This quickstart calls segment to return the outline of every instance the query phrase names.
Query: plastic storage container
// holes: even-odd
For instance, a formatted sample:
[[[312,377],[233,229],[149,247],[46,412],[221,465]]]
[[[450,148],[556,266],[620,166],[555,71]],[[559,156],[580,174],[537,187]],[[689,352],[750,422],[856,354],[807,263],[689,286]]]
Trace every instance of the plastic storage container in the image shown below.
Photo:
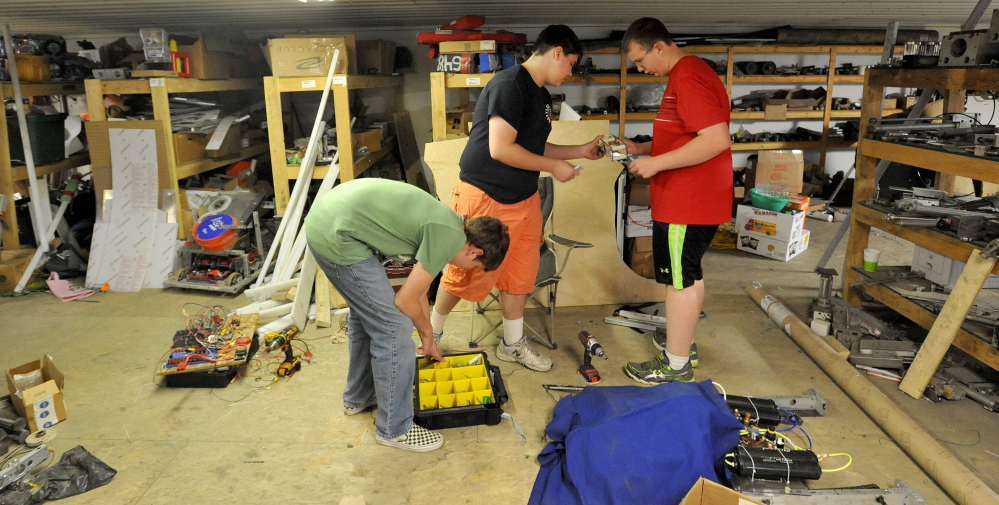
[[[33,160],[36,165],[53,163],[65,159],[64,130],[65,114],[55,114],[53,115],[30,115],[26,116],[27,129],[32,145]],[[6,116],[11,161],[25,162],[18,121],[16,115],[10,114]]]
[[[500,423],[503,412],[501,406],[508,398],[499,368],[489,364],[485,353],[475,353],[444,355],[447,361],[442,363],[429,363],[423,358],[417,358],[414,398],[414,423],[428,429],[442,429],[478,425],[495,425]]]

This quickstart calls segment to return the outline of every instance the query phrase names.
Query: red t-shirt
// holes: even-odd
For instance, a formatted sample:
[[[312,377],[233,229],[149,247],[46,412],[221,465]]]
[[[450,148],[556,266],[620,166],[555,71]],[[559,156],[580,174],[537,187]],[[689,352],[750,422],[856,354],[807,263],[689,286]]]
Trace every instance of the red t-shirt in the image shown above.
[[[730,108],[728,94],[717,74],[698,56],[688,55],[680,59],[671,70],[661,106],[653,126],[652,155],[659,155],[677,149],[697,137],[698,131],[717,124],[730,122]],[[651,178],[651,207],[653,220],[666,223],[715,225],[728,222],[732,216],[733,186],[733,168],[731,150],[727,149],[719,155],[701,164],[659,172]]]

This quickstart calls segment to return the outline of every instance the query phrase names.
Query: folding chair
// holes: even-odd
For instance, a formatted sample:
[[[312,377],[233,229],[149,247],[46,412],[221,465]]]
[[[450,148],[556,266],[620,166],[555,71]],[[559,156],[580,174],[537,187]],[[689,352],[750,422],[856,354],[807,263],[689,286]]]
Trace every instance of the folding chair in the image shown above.
[[[540,263],[534,289],[528,296],[528,303],[533,302],[536,306],[544,309],[548,317],[548,325],[543,329],[548,339],[542,339],[541,333],[525,322],[524,326],[535,340],[551,349],[556,349],[558,345],[554,342],[555,324],[555,312],[558,284],[571,252],[577,248],[591,248],[593,244],[568,239],[554,234],[554,224],[551,218],[554,205],[554,180],[550,177],[540,177],[538,183],[543,223],[543,232],[548,232],[540,246]],[[488,302],[472,304],[472,327],[474,331],[474,314],[484,314],[492,304],[500,301],[496,292],[491,292]],[[478,338],[469,342],[469,346],[474,348],[487,336],[492,333],[502,324],[502,320]],[[565,249],[561,257],[556,254],[555,245]],[[543,290],[547,290],[547,304],[540,299]]]

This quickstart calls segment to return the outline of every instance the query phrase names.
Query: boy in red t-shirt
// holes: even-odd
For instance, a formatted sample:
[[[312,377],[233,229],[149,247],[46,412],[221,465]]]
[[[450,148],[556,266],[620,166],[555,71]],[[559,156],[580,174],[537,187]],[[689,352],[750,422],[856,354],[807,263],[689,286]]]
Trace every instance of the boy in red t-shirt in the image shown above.
[[[666,338],[654,338],[655,345],[663,351],[651,361],[629,363],[624,370],[636,381],[646,384],[660,384],[676,380],[689,381],[693,379],[692,367],[697,365],[696,348],[693,343],[704,300],[704,287],[701,261],[719,225],[730,221],[733,195],[732,157],[730,147],[730,106],[727,92],[718,76],[701,58],[688,54],[675,45],[664,25],[654,18],[641,18],[630,25],[622,40],[622,49],[641,71],[658,76],[670,76],[661,105],[653,126],[652,142],[640,144],[626,141],[628,154],[651,155],[632,160],[629,168],[632,173],[651,180],[651,205],[653,224],[653,251],[657,282],[666,285]]]

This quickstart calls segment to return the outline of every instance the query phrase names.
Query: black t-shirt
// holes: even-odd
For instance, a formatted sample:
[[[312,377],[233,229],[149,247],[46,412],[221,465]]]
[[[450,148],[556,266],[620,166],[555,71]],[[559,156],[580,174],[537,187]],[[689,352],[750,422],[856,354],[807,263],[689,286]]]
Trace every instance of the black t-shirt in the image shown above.
[[[500,116],[517,131],[516,143],[535,154],[544,156],[545,145],[551,130],[551,96],[546,88],[537,85],[523,66],[519,65],[495,74],[480,94],[473,116],[473,124],[467,145],[460,159],[460,179],[481,189],[497,202],[508,204],[520,202],[532,196],[537,190],[539,172],[516,168],[493,159],[489,150],[489,119],[493,116]]]

